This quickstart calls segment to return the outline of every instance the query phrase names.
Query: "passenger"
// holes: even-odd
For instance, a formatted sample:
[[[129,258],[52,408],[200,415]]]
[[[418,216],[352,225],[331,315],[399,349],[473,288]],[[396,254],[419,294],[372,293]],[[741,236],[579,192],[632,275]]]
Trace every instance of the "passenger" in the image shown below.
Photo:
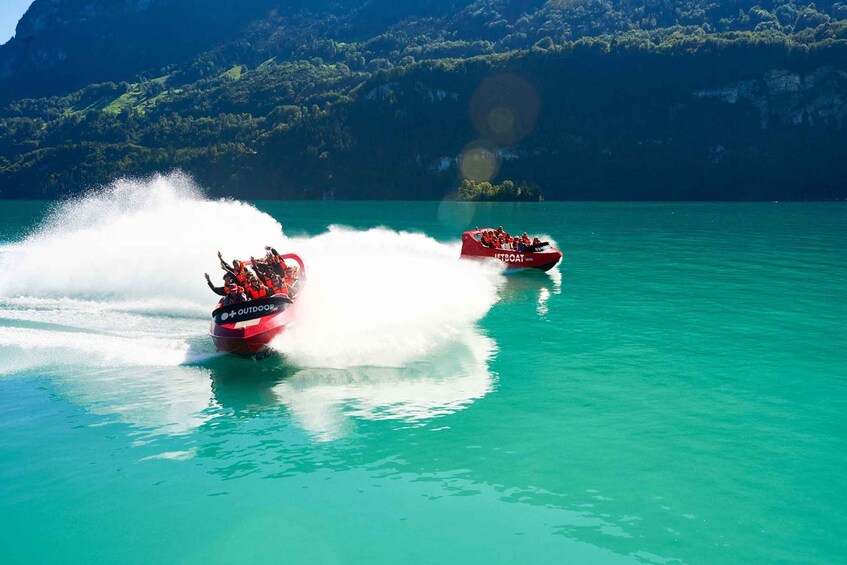
[[[295,266],[288,266],[285,270],[285,276],[283,279],[283,281],[288,288],[291,297],[295,297],[299,291],[299,285],[298,268]]]
[[[222,306],[227,306],[236,303],[245,302],[247,297],[243,294],[244,289],[236,284],[231,284],[226,287],[226,295],[222,302]]]
[[[218,287],[212,284],[209,273],[205,273],[205,278],[210,289],[216,294],[223,297],[227,295],[226,287],[229,283],[225,280],[225,285]]]
[[[288,294],[288,290],[284,283],[283,279],[276,274],[273,270],[266,266],[265,268],[257,271],[260,280],[268,290],[267,291],[269,295],[282,294]]]
[[[276,273],[280,276],[284,276],[284,272],[286,267],[286,264],[284,260],[277,251],[276,249],[270,246],[266,246],[265,248],[267,252],[266,257],[266,263],[273,268]]]
[[[276,290],[273,282],[272,275],[262,272],[259,277],[262,282],[269,290],[271,294],[275,294]]]
[[[290,296],[290,292],[288,287],[285,283],[284,279],[275,274],[270,277],[271,284],[270,289],[271,287],[275,294]]]
[[[525,246],[529,246],[531,243],[531,241],[526,232],[523,232],[522,237],[521,235],[521,240]]]
[[[534,246],[539,245],[542,243],[540,239],[538,237],[534,237],[532,241],[532,245]]]
[[[254,300],[267,297],[271,294],[267,286],[261,283],[258,278],[252,274],[248,274],[248,285],[245,290],[249,299]]]
[[[255,258],[251,257],[251,265],[253,270],[261,281],[265,281],[274,271],[266,264],[262,262],[255,260]]]
[[[220,252],[217,253],[220,260],[222,269],[232,274],[236,279],[240,285],[246,284],[247,272],[244,264],[235,258],[232,262],[232,268],[224,261]]]

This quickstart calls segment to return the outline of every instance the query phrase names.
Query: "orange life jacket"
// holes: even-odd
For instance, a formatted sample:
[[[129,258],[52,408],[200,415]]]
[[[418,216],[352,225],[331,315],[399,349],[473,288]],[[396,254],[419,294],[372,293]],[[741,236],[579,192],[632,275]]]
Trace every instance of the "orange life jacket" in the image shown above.
[[[238,281],[241,285],[246,286],[247,280],[247,275],[246,270],[242,262],[239,270],[234,270],[234,275]]]
[[[274,282],[270,277],[265,277],[264,280],[266,286],[273,291],[274,294],[281,294],[288,295],[288,290],[283,283],[282,288],[279,288]]]
[[[248,289],[249,294],[251,299],[255,300],[261,298],[267,297],[267,292],[265,287],[258,287],[251,285]]]

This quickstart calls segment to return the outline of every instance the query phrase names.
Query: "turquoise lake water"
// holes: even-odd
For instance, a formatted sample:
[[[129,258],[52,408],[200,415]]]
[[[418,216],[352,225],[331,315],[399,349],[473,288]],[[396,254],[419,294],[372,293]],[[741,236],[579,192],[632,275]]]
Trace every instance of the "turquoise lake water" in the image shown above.
[[[251,218],[274,217],[289,236],[308,242],[334,225],[349,226],[347,242],[358,241],[357,231],[382,226],[382,251],[352,245],[338,258],[363,268],[344,269],[344,287],[362,294],[388,325],[416,321],[400,333],[422,332],[412,357],[393,363],[391,334],[369,322],[367,307],[350,319],[349,339],[372,338],[374,365],[339,361],[344,335],[328,340],[305,367],[282,355],[260,360],[216,357],[206,331],[214,296],[203,287],[202,271],[168,269],[151,279],[149,249],[132,246],[155,237],[137,226],[165,218],[137,219],[128,208],[111,214],[117,228],[50,221],[35,235],[49,209],[43,202],[5,202],[0,209],[0,335],[0,558],[3,563],[619,563],[844,563],[847,552],[847,204],[753,204],[567,203],[520,204],[256,202]],[[496,225],[552,236],[566,256],[552,274],[478,275],[495,284],[497,296],[471,321],[444,313],[451,338],[436,344],[440,321],[425,315],[454,290],[468,292],[447,257],[466,227]],[[383,272],[424,280],[430,291],[386,309],[366,293],[376,270],[389,267],[413,241],[428,266],[417,272]],[[85,230],[97,243],[76,252],[52,251]],[[176,294],[190,286],[193,303],[174,306],[145,288]],[[192,248],[163,248],[190,263],[216,260]],[[126,258],[106,261],[111,244],[121,236]]]

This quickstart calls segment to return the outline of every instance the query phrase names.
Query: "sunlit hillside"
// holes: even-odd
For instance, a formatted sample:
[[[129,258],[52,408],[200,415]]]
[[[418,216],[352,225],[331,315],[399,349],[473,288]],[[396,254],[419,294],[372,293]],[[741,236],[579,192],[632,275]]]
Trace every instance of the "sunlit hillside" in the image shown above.
[[[15,39],[0,48],[0,188],[1,197],[52,197],[124,176],[181,168],[218,193],[250,197],[439,198],[456,191],[464,180],[527,182],[541,187],[547,199],[844,199],[847,98],[847,4],[836,2],[638,2],[590,0],[433,0],[418,2],[339,0],[240,2],[228,0],[146,0],[116,4],[105,0],[36,0],[19,25]]]

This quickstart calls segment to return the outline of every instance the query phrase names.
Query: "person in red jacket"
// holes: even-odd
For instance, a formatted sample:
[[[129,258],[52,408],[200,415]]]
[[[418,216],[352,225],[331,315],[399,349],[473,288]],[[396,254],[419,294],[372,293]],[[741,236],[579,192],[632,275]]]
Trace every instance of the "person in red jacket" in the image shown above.
[[[220,252],[217,253],[220,260],[221,268],[225,271],[232,274],[241,286],[245,285],[247,280],[247,273],[245,265],[241,261],[234,259],[231,267],[224,261]]]
[[[269,296],[273,293],[268,289],[266,285],[259,281],[257,277],[251,273],[248,272],[247,287],[244,288],[249,299],[255,300]]]

